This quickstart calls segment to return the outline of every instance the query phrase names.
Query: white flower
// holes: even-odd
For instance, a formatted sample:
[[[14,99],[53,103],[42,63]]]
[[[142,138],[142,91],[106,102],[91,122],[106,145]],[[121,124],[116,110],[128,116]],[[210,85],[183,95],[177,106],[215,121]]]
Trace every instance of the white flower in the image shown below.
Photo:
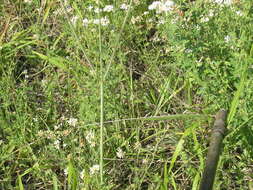
[[[201,18],[201,22],[203,23],[204,22],[208,22],[209,20],[209,18],[207,17],[203,17],[205,18]]]
[[[31,4],[32,2],[32,0],[24,0],[25,3]]]
[[[70,118],[67,122],[70,126],[75,127],[77,125],[78,121],[76,118]]]
[[[134,24],[140,21],[141,21],[141,17],[139,16],[135,17],[132,17],[131,19],[131,23]]]
[[[90,5],[86,8],[90,11],[93,9],[93,6]]]
[[[91,22],[86,18],[84,18],[83,21],[82,21],[84,26],[89,26],[87,25]]]
[[[65,168],[64,171],[64,175],[67,176],[68,174],[68,169]]]
[[[103,17],[102,19],[101,17],[101,25],[104,26],[108,25],[110,22],[108,18],[107,17]]]
[[[98,19],[94,19],[93,22],[95,24],[99,24],[100,22],[100,20]]]
[[[168,1],[155,1],[150,5],[149,5],[148,9],[151,10],[156,10],[157,13],[166,12],[171,11],[172,10],[174,6],[174,2],[170,0],[166,0]]]
[[[100,168],[99,165],[95,164],[97,165],[93,165],[90,169],[90,174],[93,175],[98,172]]]
[[[116,153],[117,157],[122,159],[123,158],[125,154],[122,150],[121,148],[118,148]]]
[[[149,10],[154,10],[158,8],[158,7],[162,5],[163,4],[159,1],[155,1],[150,5],[148,7]]]
[[[214,0],[215,3],[223,5],[231,5],[233,2],[233,0]]]
[[[96,8],[94,10],[95,13],[98,13],[102,11],[102,9]]]
[[[74,25],[76,25],[76,23],[79,17],[77,16],[73,16],[71,19],[71,23]]]
[[[236,11],[236,14],[239,16],[243,16],[243,13],[240,11]]]
[[[85,175],[85,170],[82,170],[80,174],[80,178],[83,179]]]
[[[163,24],[161,25],[165,24],[165,20],[164,19],[160,19],[158,22],[158,25],[160,25]]]
[[[110,22],[108,18],[106,17],[102,17],[100,21],[100,19],[94,19],[93,22],[95,24],[100,24],[101,21],[101,25],[104,26],[108,25]]]
[[[148,164],[148,160],[147,159],[143,159],[142,162],[144,164]]]
[[[71,6],[67,5],[66,7],[66,11],[69,13],[73,11],[73,8]]]
[[[103,9],[104,12],[109,12],[113,11],[113,7],[114,9],[113,5],[106,5]]]
[[[129,5],[128,5],[124,3],[120,5],[120,9],[124,10],[128,10],[129,9]]]
[[[143,12],[143,15],[148,15],[149,13],[150,12],[147,11]]]
[[[89,131],[86,136],[87,137],[85,137],[87,141],[91,146],[91,147],[95,147],[96,143],[95,142],[95,133],[93,131]]]
[[[227,36],[224,37],[225,42],[228,43],[231,39],[231,37],[227,35]]]
[[[56,149],[60,149],[60,141],[58,140],[57,139],[54,143],[54,145]]]

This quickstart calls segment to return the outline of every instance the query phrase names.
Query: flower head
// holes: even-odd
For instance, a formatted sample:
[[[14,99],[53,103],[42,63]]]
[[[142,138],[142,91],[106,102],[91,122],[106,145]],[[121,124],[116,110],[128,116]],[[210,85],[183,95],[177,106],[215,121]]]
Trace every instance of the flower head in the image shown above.
[[[98,172],[100,168],[99,165],[95,164],[97,165],[93,165],[90,169],[90,174],[93,175]]]
[[[118,148],[116,153],[117,157],[122,159],[123,158],[125,154],[122,150],[121,148]]]
[[[75,127],[77,125],[78,121],[76,118],[70,118],[67,122],[70,126]]]
[[[104,12],[109,12],[113,11],[113,7],[114,9],[113,5],[106,5],[103,9]]]
[[[166,12],[171,11],[172,10],[174,6],[174,2],[170,0],[166,0],[168,1],[155,1],[150,5],[149,5],[148,9],[151,10],[156,10],[157,13]]]
[[[120,5],[120,9],[124,10],[128,10],[129,9],[129,5],[128,5],[124,3]]]

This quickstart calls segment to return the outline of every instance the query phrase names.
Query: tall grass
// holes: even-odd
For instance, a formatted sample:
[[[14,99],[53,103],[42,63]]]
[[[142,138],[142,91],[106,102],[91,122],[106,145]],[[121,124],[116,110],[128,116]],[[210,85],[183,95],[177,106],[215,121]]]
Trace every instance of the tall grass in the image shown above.
[[[229,109],[228,130],[224,150],[218,169],[215,189],[246,189],[251,187],[252,175],[251,157],[252,133],[252,67],[252,3],[246,0],[230,5],[217,3],[210,1],[191,3],[179,0],[174,1],[175,5],[164,12],[151,6],[152,1],[83,1],[7,1],[0,5],[0,124],[0,189],[147,189],[198,189],[203,168],[210,129],[215,112],[222,107]]]

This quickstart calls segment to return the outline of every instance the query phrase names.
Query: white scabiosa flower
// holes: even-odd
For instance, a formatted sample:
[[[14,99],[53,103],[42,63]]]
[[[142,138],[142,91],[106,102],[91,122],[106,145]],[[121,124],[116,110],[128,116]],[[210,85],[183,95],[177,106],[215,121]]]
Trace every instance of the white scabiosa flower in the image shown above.
[[[67,122],[70,126],[75,127],[77,125],[78,121],[76,118],[70,118]]]
[[[94,7],[90,5],[86,8],[90,11],[94,8]]]
[[[59,150],[60,148],[60,142],[61,141],[58,140],[54,141],[54,144],[55,148]]]
[[[230,40],[231,42],[231,37],[227,35],[227,36],[224,37],[225,42],[228,43]]]
[[[222,5],[231,5],[233,2],[233,0],[214,0],[215,3]]]
[[[67,176],[68,174],[68,169],[66,167],[64,170],[64,175]]]
[[[85,170],[82,170],[80,174],[80,178],[83,179],[85,175]]]
[[[83,26],[87,27],[90,22],[87,18],[84,18],[82,22],[83,22]]]
[[[151,10],[155,10],[160,6],[163,4],[159,1],[155,1],[150,5],[149,4],[148,9]]]
[[[128,10],[130,6],[124,3],[120,5],[120,9],[123,10]]]
[[[95,8],[94,11],[96,13],[98,13],[102,11],[103,10],[99,8]]]
[[[102,19],[101,17],[101,25],[104,26],[108,25],[110,22],[108,18],[107,17],[103,17]]]
[[[89,131],[86,135],[86,137],[85,138],[90,145],[91,147],[95,147],[96,143],[95,142],[95,133],[93,131]]]
[[[25,3],[30,4],[32,3],[32,0],[24,0]]]
[[[70,22],[74,25],[76,25],[76,23],[79,17],[77,16],[73,16],[70,21],[72,21]]]
[[[114,9],[113,5],[106,5],[103,9],[104,12],[109,12],[113,11],[113,7]]]
[[[99,170],[100,169],[99,165],[95,164],[97,165],[93,165],[90,169],[90,174],[92,175],[96,174]]]
[[[148,9],[151,10],[156,10],[157,13],[167,12],[172,10],[174,6],[174,2],[170,0],[166,0],[168,1],[155,1],[150,5],[149,5]]]
[[[125,154],[120,147],[119,149],[118,147],[116,154],[117,157],[121,159],[123,158]]]

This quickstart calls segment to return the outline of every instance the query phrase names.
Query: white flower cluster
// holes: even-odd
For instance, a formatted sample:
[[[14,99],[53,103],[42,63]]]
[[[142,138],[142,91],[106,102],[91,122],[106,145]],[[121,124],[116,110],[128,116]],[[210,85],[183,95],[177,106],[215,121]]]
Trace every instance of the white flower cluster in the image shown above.
[[[75,127],[76,127],[76,126],[78,122],[79,121],[75,118],[69,118],[69,120],[67,120],[67,122],[70,126]]]
[[[117,157],[121,159],[124,158],[125,153],[123,151],[121,148],[118,148],[116,154]]]
[[[107,26],[109,23],[110,25],[110,23],[109,19],[105,16],[105,17],[100,18],[102,19],[90,19],[90,20],[86,18],[84,18],[82,22],[83,22],[83,26],[87,27],[89,24],[93,24],[98,25],[101,23],[102,26]],[[76,23],[79,18],[80,17],[75,16],[71,18],[71,21],[73,25],[76,25]]]
[[[174,2],[170,0],[165,0],[167,1],[155,1],[150,5],[149,5],[148,9],[151,10],[156,10],[157,13],[167,12],[172,10],[174,6]]]
[[[93,131],[89,131],[86,135],[86,137],[85,137],[87,141],[90,145],[91,147],[95,147],[96,146],[95,137],[95,133]]]
[[[233,0],[214,0],[215,3],[222,5],[231,5],[233,2]]]
[[[31,4],[32,2],[32,0],[24,0],[24,4],[25,3]]]
[[[97,165],[93,165],[90,169],[90,174],[93,175],[98,172],[100,168],[99,165],[95,164]]]

